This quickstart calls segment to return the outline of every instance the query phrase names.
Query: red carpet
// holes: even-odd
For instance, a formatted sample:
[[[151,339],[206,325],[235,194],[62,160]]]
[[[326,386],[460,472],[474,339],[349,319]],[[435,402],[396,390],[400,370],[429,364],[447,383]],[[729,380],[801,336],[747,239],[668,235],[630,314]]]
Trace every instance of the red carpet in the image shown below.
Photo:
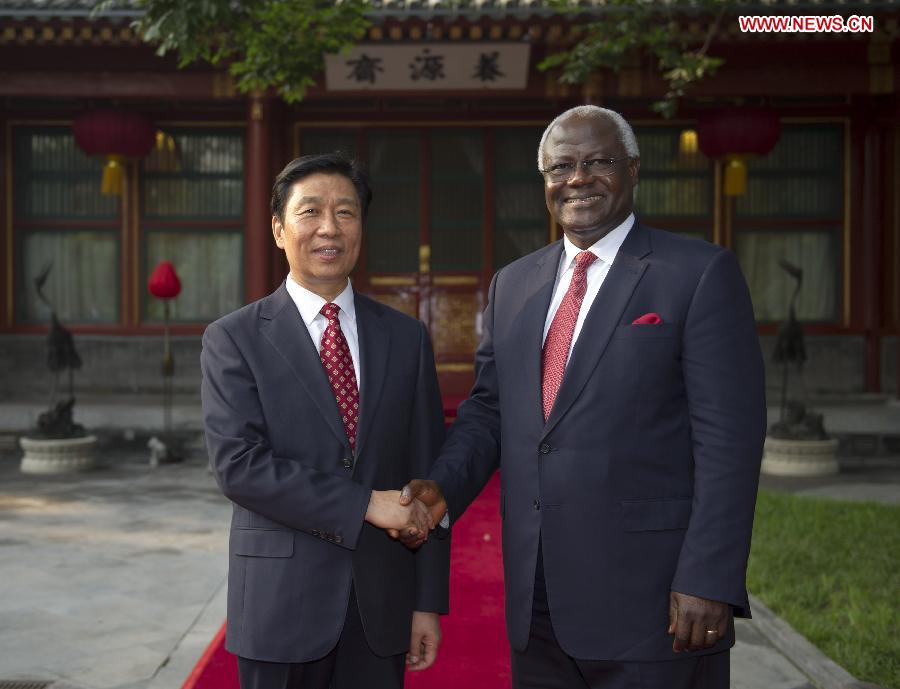
[[[224,649],[225,625],[223,624],[183,685],[181,689],[239,689],[236,657]]]
[[[500,476],[496,473],[482,493],[453,527],[451,564],[450,615],[442,617],[443,641],[437,662],[430,669],[416,673],[407,673],[406,689],[500,689],[510,686],[509,647],[505,632],[503,580],[501,558],[501,533],[499,513]]]
[[[438,660],[432,668],[421,672],[407,674],[406,689],[499,689],[510,686],[509,651],[505,631],[499,512],[500,475],[495,476],[453,529],[450,602],[451,614],[442,618],[443,641]],[[234,656],[223,649],[224,629],[223,625],[181,689],[238,689],[236,662]]]

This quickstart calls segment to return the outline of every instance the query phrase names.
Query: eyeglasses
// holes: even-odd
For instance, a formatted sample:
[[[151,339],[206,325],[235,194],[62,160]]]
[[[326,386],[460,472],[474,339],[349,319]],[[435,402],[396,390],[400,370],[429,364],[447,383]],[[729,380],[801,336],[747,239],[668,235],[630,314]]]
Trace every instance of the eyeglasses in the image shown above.
[[[585,173],[591,176],[608,176],[614,173],[616,163],[628,159],[626,156],[621,158],[606,158],[588,159],[577,162],[563,162],[555,163],[541,171],[550,181],[557,182],[572,180],[576,173],[576,166],[581,166]]]

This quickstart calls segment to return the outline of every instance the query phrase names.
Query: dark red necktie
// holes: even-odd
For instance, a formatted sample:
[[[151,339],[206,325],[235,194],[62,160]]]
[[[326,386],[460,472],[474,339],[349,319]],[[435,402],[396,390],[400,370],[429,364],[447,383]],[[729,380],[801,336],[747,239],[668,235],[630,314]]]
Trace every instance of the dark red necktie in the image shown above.
[[[351,449],[355,451],[355,444],[358,424],[359,402],[358,386],[352,358],[348,344],[342,332],[338,316],[341,307],[333,303],[326,303],[319,312],[327,319],[328,324],[322,336],[320,347],[320,357],[335,397]]]
[[[589,251],[583,251],[575,256],[576,265],[568,288],[549,328],[542,352],[542,401],[545,422],[549,416],[563,378],[575,327],[586,291],[586,273],[589,266],[596,260],[597,256]]]

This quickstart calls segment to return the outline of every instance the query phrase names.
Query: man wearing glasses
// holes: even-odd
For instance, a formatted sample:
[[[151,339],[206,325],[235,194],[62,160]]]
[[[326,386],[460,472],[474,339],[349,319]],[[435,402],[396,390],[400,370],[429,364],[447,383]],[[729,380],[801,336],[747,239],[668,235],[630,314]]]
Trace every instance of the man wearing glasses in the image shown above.
[[[764,372],[749,293],[733,253],[720,247],[644,226],[632,214],[641,160],[632,129],[617,112],[583,105],[561,114],[546,129],[537,153],[547,206],[565,238],[499,270],[491,283],[482,340],[475,356],[476,382],[428,479],[406,485],[403,500],[418,497],[431,506],[433,519],[457,519],[500,465],[507,626],[512,647],[513,687],[719,689],[729,688],[729,649],[734,643],[733,616],[749,615],[745,577],[765,425]]]

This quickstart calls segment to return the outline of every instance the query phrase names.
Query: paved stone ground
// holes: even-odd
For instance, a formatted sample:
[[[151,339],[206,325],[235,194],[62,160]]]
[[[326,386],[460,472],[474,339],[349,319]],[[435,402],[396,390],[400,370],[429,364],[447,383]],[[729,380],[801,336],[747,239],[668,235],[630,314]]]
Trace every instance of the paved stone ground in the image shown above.
[[[82,475],[47,477],[24,476],[18,472],[20,453],[9,443],[0,445],[0,679],[54,679],[53,689],[178,689],[224,619],[227,534],[230,506],[216,489],[196,430],[197,410],[188,408],[180,417],[186,437],[194,442],[183,463],[152,468],[148,464],[145,435],[126,443],[120,430],[102,446],[103,467]],[[854,682],[779,620],[765,611],[752,621],[737,622],[738,643],[732,654],[732,689],[850,689]],[[787,479],[763,477],[762,484],[773,489],[832,497],[900,503],[900,457],[844,458],[841,476],[818,479]],[[119,408],[108,417],[97,407],[83,410],[89,418],[114,418],[119,428],[139,428],[145,408],[115,405]]]
[[[731,661],[731,681],[732,689],[810,689],[814,686],[804,674],[762,633],[752,621],[738,620],[736,624],[737,644],[732,650]]]
[[[23,678],[66,680],[53,686],[146,688],[168,664],[186,636],[213,600],[219,607],[214,616],[220,625],[224,617],[224,600],[221,596],[227,565],[227,530],[231,507],[219,493],[202,457],[195,455],[182,464],[151,468],[145,462],[147,454],[119,450],[101,470],[68,477],[27,477],[18,472],[18,453],[0,453],[0,610],[0,679]],[[178,688],[191,668],[186,666],[182,676],[168,686]],[[211,630],[197,656],[213,634]]]
[[[839,458],[841,469],[840,473],[832,476],[816,477],[779,477],[763,475],[760,481],[761,487],[803,495],[854,501],[871,501],[889,504],[900,504],[900,456],[889,456],[863,458],[843,457]]]

